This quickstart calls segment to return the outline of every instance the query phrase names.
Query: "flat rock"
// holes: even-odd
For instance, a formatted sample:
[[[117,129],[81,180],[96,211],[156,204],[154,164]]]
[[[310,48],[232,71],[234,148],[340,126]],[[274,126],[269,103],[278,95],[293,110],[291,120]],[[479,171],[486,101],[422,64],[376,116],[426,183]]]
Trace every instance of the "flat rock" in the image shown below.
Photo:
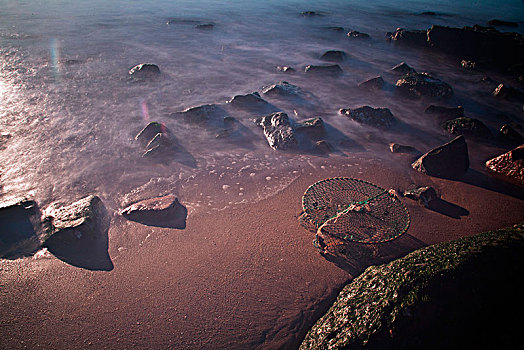
[[[446,121],[441,124],[443,129],[454,135],[464,135],[471,136],[479,138],[491,138],[492,134],[485,124],[481,121],[477,119],[473,118],[463,117],[458,118]]]
[[[59,203],[55,203],[46,208],[42,213],[42,224],[44,228],[45,238],[48,239],[52,236],[56,237],[61,236],[75,237],[78,239],[97,239],[106,233],[109,227],[110,222],[110,218],[102,201],[98,196],[90,195],[79,200],[68,206],[63,206]]]
[[[381,76],[377,76],[366,80],[358,84],[359,87],[364,89],[371,90],[381,90],[383,87],[385,83],[382,77]]]
[[[503,180],[522,186],[524,186],[524,144],[508,152],[487,161],[485,165],[490,172]]]
[[[422,96],[443,99],[450,98],[453,94],[453,90],[450,85],[438,79],[433,77],[426,73],[409,73],[397,81],[396,86],[402,91],[412,96],[418,97]]]
[[[333,64],[335,65],[309,65],[305,67],[305,73],[309,74],[322,75],[338,75],[343,73],[343,72],[342,68],[337,64]]]
[[[347,58],[347,54],[343,51],[337,50],[329,50],[324,53],[320,58],[320,59],[328,61],[340,62],[345,60]]]
[[[388,108],[375,108],[368,106],[358,107],[360,108],[348,109],[340,109],[339,113],[359,123],[368,125],[373,126],[379,128],[388,128],[396,123],[396,119]]]
[[[256,119],[255,123],[261,127],[262,127],[264,134],[271,148],[278,150],[283,150],[295,148],[298,143],[292,126],[286,113],[282,112],[278,112]]]
[[[524,143],[524,137],[510,125],[508,124],[504,124],[499,131],[497,135],[497,139],[501,142],[507,144],[515,145],[519,145]]]
[[[464,109],[462,106],[454,107],[449,107],[434,105],[429,105],[425,110],[425,114],[435,115],[436,116],[440,119],[454,119],[464,117]]]
[[[135,66],[130,69],[128,73],[129,77],[135,80],[144,80],[156,78],[160,75],[160,70],[158,66],[154,64],[150,63],[143,63]]]
[[[347,34],[347,36],[351,38],[366,39],[370,39],[370,38],[369,34],[364,33],[357,31],[349,31]]]
[[[297,86],[289,83],[285,81],[283,81],[264,87],[261,91],[263,95],[279,97],[300,97],[303,93],[301,89]]]
[[[391,71],[404,75],[411,73],[416,73],[416,70],[414,69],[404,62],[402,62],[398,64],[391,68]]]
[[[120,214],[130,220],[139,222],[148,225],[164,227],[170,227],[185,228],[185,218],[187,214],[187,210],[182,206],[174,195],[167,195],[167,196],[152,198],[137,202],[121,210]],[[179,227],[180,220],[184,220],[184,227]]]
[[[431,176],[454,179],[462,177],[467,171],[469,167],[469,157],[467,145],[464,136],[460,135],[451,141],[432,150],[423,155],[411,165],[414,169]]]
[[[0,258],[13,258],[29,254],[35,252],[43,242],[38,235],[39,231],[40,215],[37,204],[33,200],[25,199],[20,199],[8,202],[0,203]]]

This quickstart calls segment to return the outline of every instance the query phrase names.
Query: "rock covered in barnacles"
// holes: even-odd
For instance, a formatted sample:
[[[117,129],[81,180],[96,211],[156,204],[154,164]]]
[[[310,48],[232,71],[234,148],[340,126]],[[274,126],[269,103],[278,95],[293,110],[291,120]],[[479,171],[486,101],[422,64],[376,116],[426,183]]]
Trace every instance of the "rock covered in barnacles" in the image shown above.
[[[293,128],[286,113],[282,112],[278,112],[256,119],[255,123],[261,127],[262,127],[264,134],[271,148],[278,150],[284,150],[294,148],[296,147],[298,143],[295,137],[294,129]]]
[[[354,108],[340,109],[339,113],[359,123],[373,126],[379,128],[388,128],[396,123],[396,119],[388,108],[375,108],[368,106],[362,106],[364,107]]]
[[[397,81],[396,86],[402,91],[414,97],[421,97],[421,96],[445,99],[450,98],[453,94],[453,90],[450,85],[438,79],[431,76],[427,73],[409,73]]]
[[[487,161],[485,165],[491,173],[506,181],[522,186],[524,186],[524,144],[508,152]]]
[[[455,119],[449,120],[442,123],[443,129],[447,130],[450,134],[459,135],[467,135],[479,138],[491,138],[492,134],[486,125],[481,121],[477,119],[473,118],[464,117],[460,117]]]

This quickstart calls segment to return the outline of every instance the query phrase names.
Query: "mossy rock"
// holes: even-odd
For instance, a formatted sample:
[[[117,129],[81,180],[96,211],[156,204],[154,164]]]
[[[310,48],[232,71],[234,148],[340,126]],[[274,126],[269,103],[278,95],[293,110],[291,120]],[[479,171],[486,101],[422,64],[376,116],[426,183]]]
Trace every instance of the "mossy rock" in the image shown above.
[[[524,271],[522,262],[524,254],[524,222],[512,227],[423,248],[384,265],[370,267],[343,289],[335,303],[307,334],[299,349],[428,349],[465,348],[517,348],[520,343],[520,316],[523,310],[521,300],[524,290],[518,282]]]

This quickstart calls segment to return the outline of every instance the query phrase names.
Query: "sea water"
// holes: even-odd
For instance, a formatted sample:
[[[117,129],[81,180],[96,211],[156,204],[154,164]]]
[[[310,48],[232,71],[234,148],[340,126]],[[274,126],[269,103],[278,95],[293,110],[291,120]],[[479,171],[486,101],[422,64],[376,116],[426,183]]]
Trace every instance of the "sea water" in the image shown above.
[[[523,31],[524,5],[522,1],[327,1],[214,1],[148,1],[0,0],[0,130],[5,140],[0,151],[0,200],[32,196],[43,206],[55,201],[68,203],[90,194],[99,195],[112,213],[136,200],[172,193],[178,196],[191,212],[218,210],[241,203],[251,203],[271,195],[284,188],[302,173],[319,171],[327,159],[343,158],[349,164],[358,164],[360,158],[387,159],[387,143],[404,142],[425,150],[450,138],[421,115],[428,103],[401,99],[392,90],[397,77],[388,70],[403,60],[419,71],[428,71],[455,87],[455,95],[446,105],[464,105],[469,116],[480,116],[493,131],[499,126],[489,113],[504,107],[484,101],[484,95],[474,95],[483,74],[463,70],[456,61],[422,50],[399,47],[385,40],[385,33],[398,28],[425,29],[434,24],[453,26],[484,24],[492,18],[521,22],[517,31]],[[326,138],[336,150],[324,156],[303,148],[293,152],[271,150],[254,120],[256,114],[240,110],[233,113],[243,131],[239,138],[217,138],[218,130],[187,124],[172,118],[170,114],[203,104],[223,104],[235,95],[251,93],[278,81],[287,81],[300,87],[305,93],[303,101],[265,98],[295,121],[320,115],[327,124]],[[176,138],[180,152],[166,161],[142,157],[143,149],[133,138],[150,120],[164,123]],[[382,131],[358,124],[338,114],[339,108],[363,106],[388,107],[404,126],[391,131]],[[344,50],[349,58],[340,64],[344,72],[340,77],[313,77],[304,73],[304,67],[311,64],[326,64],[318,58],[327,50]],[[161,68],[161,78],[140,83],[129,81],[128,70],[138,63],[155,63]],[[357,88],[358,82],[381,74],[388,84],[384,92],[371,94]],[[350,39],[345,35],[350,29],[370,34],[371,40]],[[276,66],[291,66],[297,71],[291,75],[278,71]],[[513,105],[505,110],[510,118],[521,118]],[[196,24],[214,24],[211,30],[197,29]],[[322,16],[301,16],[302,11],[315,11]],[[434,16],[420,15],[426,11],[436,12]],[[342,32],[333,31],[330,27],[344,27]]]

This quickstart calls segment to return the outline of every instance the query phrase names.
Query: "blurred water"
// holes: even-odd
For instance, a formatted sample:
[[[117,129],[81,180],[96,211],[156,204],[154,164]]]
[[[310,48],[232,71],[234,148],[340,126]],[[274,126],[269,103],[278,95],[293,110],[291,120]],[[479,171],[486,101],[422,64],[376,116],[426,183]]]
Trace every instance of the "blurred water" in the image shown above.
[[[471,106],[472,111],[484,117],[490,127],[490,106],[478,107],[483,96],[471,95],[472,83],[482,77],[462,70],[455,63],[422,51],[396,47],[384,41],[384,33],[398,27],[424,29],[434,24],[457,26],[481,24],[492,18],[522,21],[523,1],[406,1],[401,3],[388,1],[212,1],[89,1],[42,0],[12,1],[0,0],[0,132],[12,134],[0,154],[0,199],[31,195],[44,205],[57,199],[68,202],[91,193],[99,194],[110,209],[115,210],[132,201],[171,192],[179,195],[192,211],[201,208],[220,209],[228,205],[259,200],[284,188],[304,170],[304,164],[312,164],[325,158],[303,151],[291,153],[272,151],[253,122],[254,112],[230,111],[242,125],[242,137],[231,141],[214,138],[220,130],[189,126],[172,118],[169,114],[194,106],[211,103],[223,103],[235,95],[258,91],[265,85],[285,80],[297,85],[308,93],[308,102],[268,100],[296,120],[317,115],[322,116],[329,126],[327,137],[338,149],[331,157],[353,158],[367,153],[379,157],[390,141],[416,142],[424,147],[440,143],[446,136],[419,115],[427,104],[400,100],[393,93],[369,94],[355,88],[358,82],[380,73],[392,85],[397,77],[384,72],[404,60],[419,71],[428,70],[455,86],[455,96],[448,104]],[[142,158],[142,149],[133,138],[149,121],[162,121],[174,134],[181,147],[180,155],[168,163]],[[390,132],[382,132],[350,122],[337,114],[339,108],[366,105],[389,108],[406,126]],[[319,56],[328,49],[341,49],[350,55],[341,65],[345,73],[339,78],[315,78],[303,74],[303,66],[322,63]],[[131,83],[126,78],[129,68],[144,61],[158,64],[162,72],[160,80],[144,83]],[[344,35],[349,29],[371,34],[371,41],[352,40]],[[281,65],[293,66],[298,72],[288,75],[274,69]],[[307,18],[298,14],[313,9],[324,16]],[[195,29],[198,23],[214,23],[212,31]],[[345,30],[342,34],[326,28],[341,25]],[[420,16],[422,11],[436,11],[438,16]]]

